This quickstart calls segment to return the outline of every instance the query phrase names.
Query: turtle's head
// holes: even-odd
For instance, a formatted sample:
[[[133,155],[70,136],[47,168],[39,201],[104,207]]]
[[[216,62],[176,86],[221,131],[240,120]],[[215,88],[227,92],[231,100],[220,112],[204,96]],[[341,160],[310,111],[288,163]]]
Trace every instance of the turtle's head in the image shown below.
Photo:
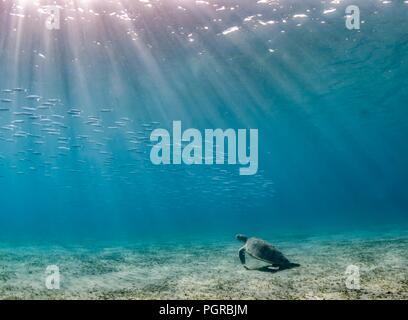
[[[236,237],[236,239],[240,241],[245,242],[248,240],[248,237],[242,234],[237,234]]]

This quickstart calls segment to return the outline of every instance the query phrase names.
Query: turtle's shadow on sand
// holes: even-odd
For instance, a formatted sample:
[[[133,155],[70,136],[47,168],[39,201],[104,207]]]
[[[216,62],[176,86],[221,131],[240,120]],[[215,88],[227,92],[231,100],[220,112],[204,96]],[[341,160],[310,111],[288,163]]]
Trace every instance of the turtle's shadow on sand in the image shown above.
[[[246,270],[251,271],[258,271],[271,273],[275,273],[294,268],[301,266],[298,264],[293,264],[293,265],[283,268],[275,268],[271,266],[267,266],[256,268],[246,268]]]

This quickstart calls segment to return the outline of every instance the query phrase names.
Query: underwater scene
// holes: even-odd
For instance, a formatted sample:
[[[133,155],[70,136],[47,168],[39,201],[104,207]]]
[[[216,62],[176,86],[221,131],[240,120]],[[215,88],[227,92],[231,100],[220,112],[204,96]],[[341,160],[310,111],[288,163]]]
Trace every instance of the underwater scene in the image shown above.
[[[308,299],[408,299],[408,1],[397,0],[0,0],[0,300],[19,299]]]

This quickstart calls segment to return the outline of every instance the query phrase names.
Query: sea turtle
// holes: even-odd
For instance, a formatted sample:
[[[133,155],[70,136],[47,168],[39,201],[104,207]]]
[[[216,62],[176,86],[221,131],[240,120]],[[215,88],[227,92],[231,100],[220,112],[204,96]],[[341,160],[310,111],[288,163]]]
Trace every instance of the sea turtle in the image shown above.
[[[245,243],[245,244],[239,251],[239,257],[241,262],[246,269],[250,269],[245,265],[245,253],[249,254],[252,257],[267,263],[272,267],[277,268],[280,270],[287,269],[299,266],[299,264],[292,263],[278,250],[272,245],[265,241],[261,239],[252,237],[250,238],[241,234],[236,235],[236,239]]]

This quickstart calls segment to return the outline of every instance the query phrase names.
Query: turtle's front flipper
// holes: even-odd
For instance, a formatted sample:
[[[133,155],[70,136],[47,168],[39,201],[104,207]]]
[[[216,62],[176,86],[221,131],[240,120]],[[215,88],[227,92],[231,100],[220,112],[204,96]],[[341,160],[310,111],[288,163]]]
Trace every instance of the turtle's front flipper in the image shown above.
[[[245,246],[243,247],[239,250],[239,258],[242,264],[245,265],[245,253],[246,249]]]

